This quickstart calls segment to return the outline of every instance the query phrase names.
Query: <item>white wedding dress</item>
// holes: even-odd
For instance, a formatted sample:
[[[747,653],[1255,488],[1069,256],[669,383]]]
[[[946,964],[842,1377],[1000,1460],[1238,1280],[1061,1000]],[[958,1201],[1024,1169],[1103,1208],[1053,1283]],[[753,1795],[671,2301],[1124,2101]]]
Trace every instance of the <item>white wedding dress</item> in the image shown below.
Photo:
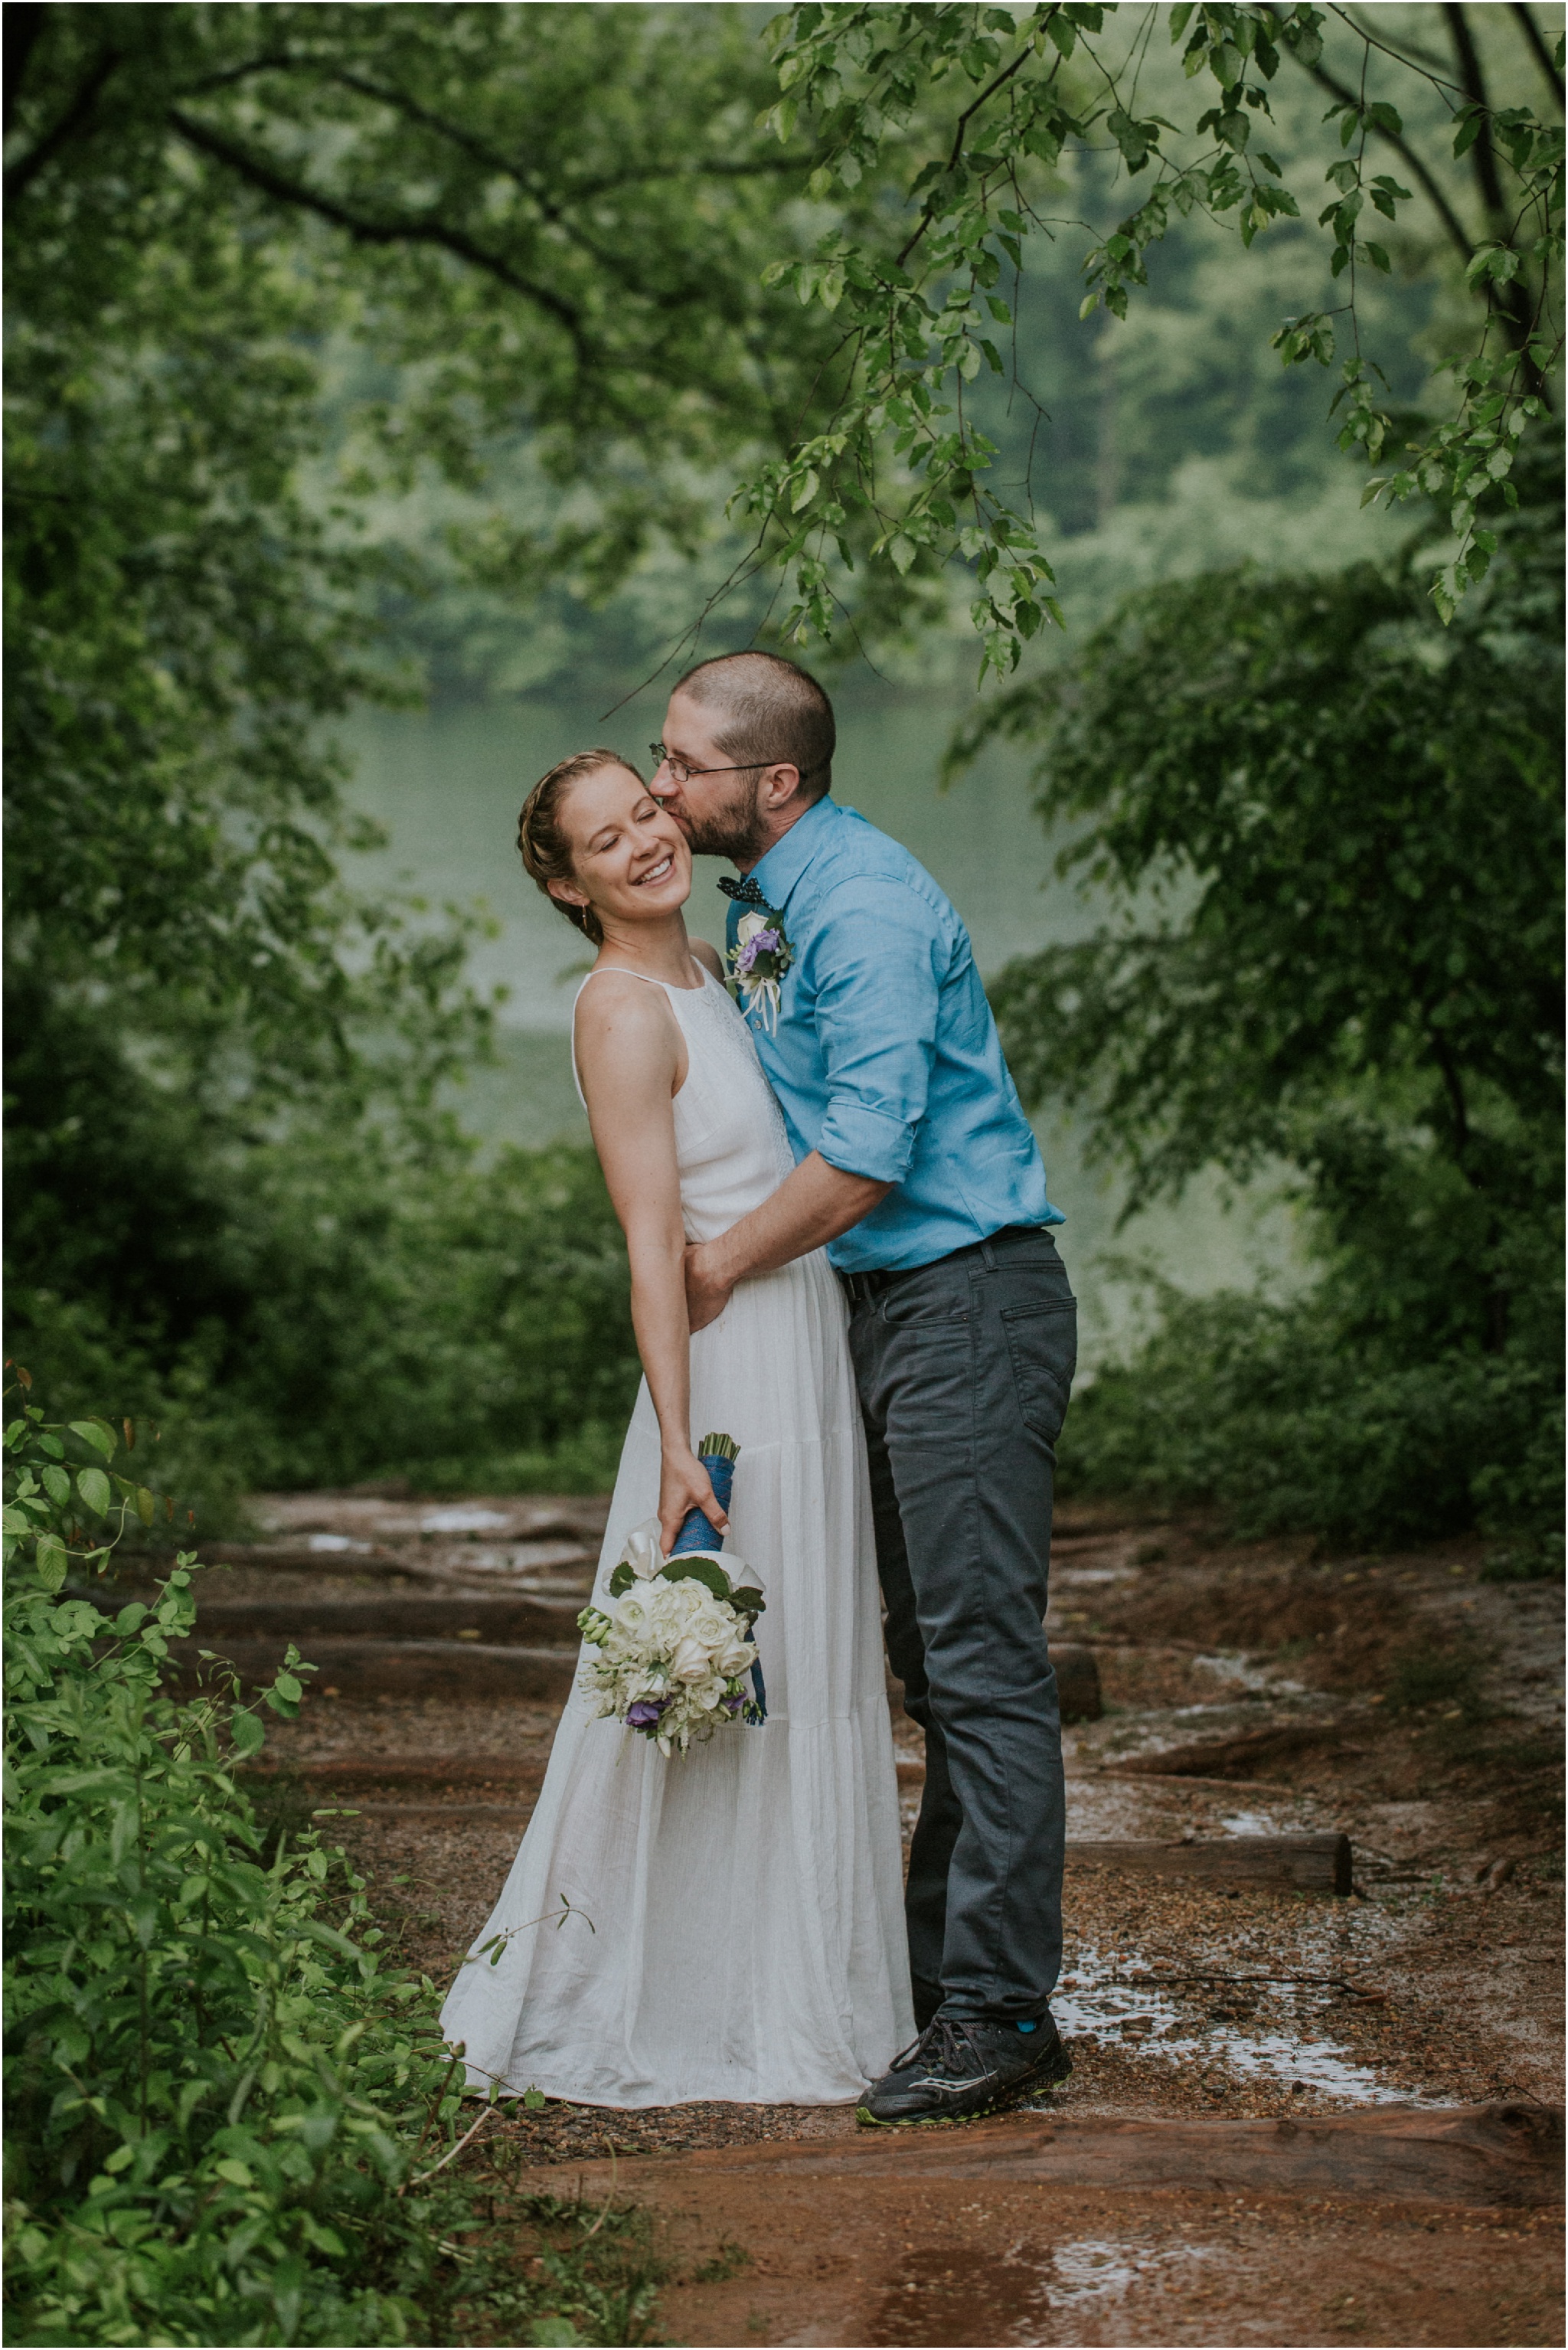
[[[767,1601],[756,1632],[768,1690],[765,1725],[732,1725],[673,1759],[573,1696],[561,1720],[538,1804],[500,1898],[441,2010],[445,2037],[465,2044],[469,2085],[628,2109],[706,2099],[827,2105],[853,2099],[913,2035],[902,1902],[899,1824],[864,1443],[847,1347],[846,1303],[821,1253],[739,1285],[722,1315],[691,1338],[691,1434],[725,1430],[740,1444],[727,1546],[761,1574]],[[690,1241],[715,1238],[771,1194],[793,1166],[782,1118],[743,1018],[718,982],[702,972],[701,987],[665,990],[688,1046],[689,1074],[673,1103],[683,1214]],[[625,1441],[595,1589],[601,1596],[629,1530],[657,1512],[661,1463],[658,1422],[644,1382]],[[496,1934],[507,1937],[498,1964],[477,1953]]]

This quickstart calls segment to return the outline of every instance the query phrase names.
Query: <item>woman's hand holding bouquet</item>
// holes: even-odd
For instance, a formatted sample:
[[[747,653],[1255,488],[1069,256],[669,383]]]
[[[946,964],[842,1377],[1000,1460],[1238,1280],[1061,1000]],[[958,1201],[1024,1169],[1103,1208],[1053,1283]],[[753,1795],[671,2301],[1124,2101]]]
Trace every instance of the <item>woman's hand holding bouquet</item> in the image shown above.
[[[735,1581],[719,1556],[738,1447],[727,1435],[705,1436],[697,1451],[711,1491],[689,1510],[668,1558],[661,1548],[663,1513],[633,1530],[608,1583],[609,1607],[586,1607],[577,1619],[585,1638],[599,1656],[584,1669],[581,1686],[601,1716],[613,1716],[656,1742],[666,1758],[708,1738],[727,1722],[765,1721],[765,1694],[752,1627],[765,1607],[761,1586],[736,1558],[728,1563],[743,1580]],[[718,1502],[719,1528],[705,1513]]]

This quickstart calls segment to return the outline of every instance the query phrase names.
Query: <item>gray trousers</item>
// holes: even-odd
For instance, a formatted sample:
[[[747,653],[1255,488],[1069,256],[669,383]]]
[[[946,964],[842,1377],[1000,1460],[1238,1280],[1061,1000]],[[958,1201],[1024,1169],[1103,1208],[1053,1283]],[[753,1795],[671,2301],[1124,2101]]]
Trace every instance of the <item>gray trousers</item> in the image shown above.
[[[926,1731],[926,1781],[907,1881],[906,1911],[917,2014],[924,2021],[940,2004],[949,2014],[1017,2020],[1041,2015],[1060,1970],[1064,1798],[1057,1693],[1044,1634],[1054,1455],[1075,1363],[1075,1305],[1064,1265],[1047,1232],[1013,1230],[886,1284],[850,1280],[850,1343],[868,1442],[877,1547],[890,1664],[903,1682],[906,1711]]]

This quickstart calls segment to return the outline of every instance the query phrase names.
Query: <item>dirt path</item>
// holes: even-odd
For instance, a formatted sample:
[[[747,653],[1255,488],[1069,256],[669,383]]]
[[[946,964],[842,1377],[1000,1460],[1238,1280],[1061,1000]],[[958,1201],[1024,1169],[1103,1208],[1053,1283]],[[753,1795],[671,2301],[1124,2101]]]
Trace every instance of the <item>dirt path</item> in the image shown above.
[[[1525,2345],[1560,2340],[1561,2224],[1558,2213],[1322,2189],[1280,2193],[1258,2183],[1105,2187],[1074,2178],[1073,2170],[1127,2163],[1126,2147],[1085,2147],[1085,2132],[1011,2117],[920,2141],[867,2146],[863,2133],[829,2146],[759,2147],[628,2166],[585,2165],[574,2181],[591,2199],[628,2189],[659,2216],[660,2247],[678,2277],[660,2303],[670,2338],[695,2346],[757,2343],[863,2345],[1192,2343]],[[1031,2143],[1055,2136],[1064,2176],[1016,2176],[1054,2149]],[[1225,2167],[1189,2143],[1171,2151],[1171,2161]],[[1216,2131],[1206,2122],[1180,2133],[1189,2143]],[[557,2174],[537,2171],[518,2185],[550,2184]],[[1267,2157],[1238,2168],[1267,2172]]]
[[[1059,1527],[1050,1631],[1093,1651],[1105,1710],[1068,1731],[1069,1836],[1113,1849],[1069,1863],[1065,1966],[1055,2006],[1076,2070],[1050,2105],[1053,2126],[1202,2123],[1212,2148],[1234,2125],[1487,2105],[1531,2110],[1562,2099],[1561,1586],[1487,1580],[1482,1545],[1457,1544],[1407,1557],[1314,1559],[1289,1545],[1218,1546],[1199,1521],[1138,1526],[1079,1511]],[[658,2210],[672,2274],[661,2320],[670,2339],[700,2343],[1532,2343],[1563,2339],[1549,2215],[1538,2210],[1214,2185],[947,2175],[916,2162],[868,2167],[850,2112],[710,2106],[632,2116],[556,2106],[499,2116],[472,2158],[512,2182],[607,2194],[611,2153],[617,2188]],[[494,1500],[431,1505],[389,1496],[309,1496],[265,1502],[270,1544],[234,1556],[219,1611],[254,1659],[296,1610],[302,1648],[327,1665],[298,1721],[272,1736],[275,1806],[352,1805],[345,1828],[410,1958],[443,1982],[493,1899],[527,1816],[570,1673],[569,1619],[586,1589],[602,1504]],[[1356,1891],[1348,1898],[1132,1871],[1124,1849],[1329,1832],[1350,1836]],[[909,1817],[919,1804],[919,1733],[896,1715]],[[1029,2115],[984,2126],[993,2137],[1039,2130]]]

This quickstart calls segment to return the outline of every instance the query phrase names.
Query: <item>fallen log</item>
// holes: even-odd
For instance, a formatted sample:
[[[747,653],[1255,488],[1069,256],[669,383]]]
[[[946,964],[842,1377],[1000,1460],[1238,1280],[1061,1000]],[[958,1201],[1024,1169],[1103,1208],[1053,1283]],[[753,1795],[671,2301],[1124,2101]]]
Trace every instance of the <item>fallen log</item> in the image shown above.
[[[1075,1644],[1053,1644],[1049,1652],[1055,1673],[1061,1718],[1064,1722],[1099,1720],[1103,1708],[1098,1665],[1092,1649]],[[902,1685],[888,1669],[888,1691],[896,1716],[903,1712]]]
[[[729,2147],[638,2165],[649,2182],[675,2178],[701,2202],[705,2183],[744,2171],[775,2178],[781,2187],[818,2178],[856,2180],[875,2178],[1021,2180],[1111,2191],[1159,2189],[1336,2197],[1476,2209],[1530,2209],[1553,2206],[1563,2200],[1563,2116],[1562,2107],[1500,2103],[1446,2108],[1385,2107],[1351,2113],[1251,2121],[1004,2116],[992,2122],[914,2132]],[[590,2196],[612,2180],[609,2163],[573,2166]]]
[[[319,1638],[309,1643],[307,1660],[318,1669],[306,1686],[344,1695],[437,1696],[459,1700],[506,1698],[529,1702],[563,1704],[573,1688],[577,1659],[576,1649],[506,1646],[456,1641],[359,1638]],[[274,1679],[280,1660],[276,1641],[228,1640],[222,1651],[247,1686],[265,1686]],[[171,1648],[171,1661],[184,1679],[213,1668],[200,1666],[193,1641]]]
[[[1065,1853],[1069,1863],[1134,1873],[1200,1877],[1210,1881],[1258,1885],[1287,1885],[1301,1890],[1349,1896],[1353,1889],[1353,1851],[1346,1835],[1329,1833],[1292,1835],[1249,1835],[1168,1843],[1117,1840],[1068,1841]]]
[[[309,1655],[311,1643],[341,1638],[451,1640],[477,1638],[493,1646],[558,1646],[576,1643],[580,1598],[490,1593],[475,1595],[424,1593],[269,1599],[197,1598],[196,1637],[202,1644],[219,1648],[229,1642],[275,1642],[280,1653],[290,1638]]]
[[[376,1822],[430,1822],[444,1825],[504,1825],[516,1830],[526,1825],[533,1811],[533,1799],[521,1797],[511,1803],[499,1802],[489,1804],[472,1801],[431,1802],[346,1798],[341,1806],[345,1812]],[[317,1805],[317,1812],[328,1807]]]
[[[441,1789],[514,1787],[535,1793],[544,1777],[544,1762],[490,1756],[437,1755],[421,1759],[365,1754],[320,1758],[309,1757],[247,1766],[240,1774],[245,1783],[262,1785],[282,1782],[297,1783],[338,1792],[385,1787]]]
[[[1354,1855],[1348,1836],[1334,1833],[1305,1834],[1158,1841],[1069,1839],[1065,1847],[1067,1862],[1121,1872],[1197,1877],[1224,1883],[1289,1886],[1297,1889],[1348,1896],[1353,1892]],[[924,1764],[917,1759],[900,1756],[896,1766],[900,1791],[915,1790],[924,1785]]]
[[[1234,1794],[1239,1784],[1244,1784],[1249,1793],[1272,1794],[1300,1801],[1300,1789],[1289,1783],[1256,1778],[1250,1775],[1245,1782],[1184,1773],[1180,1774],[1181,1791],[1193,1787],[1214,1787]],[[1139,1771],[1127,1771],[1115,1766],[1098,1766],[1081,1774],[1089,1779],[1116,1779],[1130,1777],[1147,1784],[1148,1774]]]
[[[1117,1776],[1205,1776],[1220,1780],[1245,1780],[1263,1766],[1310,1751],[1340,1744],[1345,1734],[1342,1724],[1329,1723],[1283,1723],[1220,1738],[1199,1741],[1146,1755],[1124,1759],[1116,1767]]]

